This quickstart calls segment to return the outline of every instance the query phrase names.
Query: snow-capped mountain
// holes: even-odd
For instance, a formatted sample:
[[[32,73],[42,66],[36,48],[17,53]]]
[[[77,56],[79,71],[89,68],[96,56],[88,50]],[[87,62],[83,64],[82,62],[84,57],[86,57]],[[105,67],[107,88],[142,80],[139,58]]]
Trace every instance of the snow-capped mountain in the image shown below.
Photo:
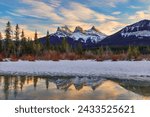
[[[72,33],[70,29],[66,26],[62,26],[64,27],[58,27],[56,33],[52,34],[54,35],[60,37],[58,38],[62,37],[66,37],[71,35]]]
[[[77,26],[74,31],[74,33],[80,32],[83,33],[84,31],[82,27],[78,26]]]
[[[150,37],[150,20],[143,20],[141,21],[136,23],[132,25],[126,27],[121,31],[121,35],[124,37],[134,36],[139,37],[139,36],[142,37]]]
[[[100,32],[94,27],[90,28],[92,29],[86,30],[84,31],[80,29],[81,30],[77,30],[77,27],[74,32],[70,37],[76,40],[80,40],[79,39],[83,42],[87,42],[89,40],[94,43],[95,42],[99,42],[105,38],[106,36],[106,35]]]
[[[126,45],[150,45],[150,20],[143,20],[141,21],[140,21],[134,24],[127,26],[118,32],[112,35],[107,37],[99,43],[102,45],[115,45],[119,46]]]
[[[81,41],[83,43],[87,43],[85,42],[89,41],[93,43],[96,43],[100,41],[106,37],[106,35],[97,30],[94,26],[90,29],[88,30],[83,30],[82,27],[78,26],[77,26],[73,32],[66,26],[62,27],[58,27],[57,31],[53,35],[60,37],[58,38],[63,37],[69,37],[75,40],[76,41]]]
[[[113,35],[107,36],[106,35],[102,33],[93,26],[91,29],[87,30],[83,30],[82,27],[77,26],[74,31],[71,31],[67,26],[59,27],[58,28],[56,32],[56,33],[51,34],[50,37],[51,44],[61,44],[64,37],[67,39],[68,43],[75,47],[80,43],[86,48],[102,46],[119,46],[138,45],[150,45],[150,20],[144,20],[140,21],[131,25],[127,26]],[[41,40],[44,44],[45,42],[45,37],[41,38]]]

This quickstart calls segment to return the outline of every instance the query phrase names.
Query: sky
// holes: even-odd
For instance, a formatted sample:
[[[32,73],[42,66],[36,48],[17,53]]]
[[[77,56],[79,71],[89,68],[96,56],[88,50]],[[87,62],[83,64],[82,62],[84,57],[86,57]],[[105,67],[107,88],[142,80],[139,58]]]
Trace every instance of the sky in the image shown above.
[[[51,33],[55,32],[56,31],[58,26],[62,26],[66,25],[73,31],[76,26],[80,26],[85,30],[89,29],[93,26],[94,26],[102,32],[108,35],[110,35],[118,31],[122,28],[128,25],[144,19],[150,19],[150,0],[0,0],[0,30],[3,35],[4,35],[4,30],[7,22],[10,21],[13,27],[17,24],[19,24],[21,29],[24,29],[26,36],[31,37],[35,36],[34,35],[35,30],[39,31],[38,32],[38,36],[40,37],[46,35],[47,29]]]

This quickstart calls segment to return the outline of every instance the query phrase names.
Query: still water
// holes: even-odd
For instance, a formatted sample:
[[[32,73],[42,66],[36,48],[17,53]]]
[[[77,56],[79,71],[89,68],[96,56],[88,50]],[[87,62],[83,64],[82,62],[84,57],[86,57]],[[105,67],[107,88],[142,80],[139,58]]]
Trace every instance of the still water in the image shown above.
[[[150,82],[146,81],[126,80],[122,80],[116,79],[114,80],[105,78],[97,77],[80,77],[68,76],[64,77],[56,76],[38,77],[32,76],[0,76],[0,99],[3,100],[67,100],[65,99],[74,100],[86,100],[84,99],[93,100],[128,100],[135,99],[133,100],[142,99],[150,99]]]

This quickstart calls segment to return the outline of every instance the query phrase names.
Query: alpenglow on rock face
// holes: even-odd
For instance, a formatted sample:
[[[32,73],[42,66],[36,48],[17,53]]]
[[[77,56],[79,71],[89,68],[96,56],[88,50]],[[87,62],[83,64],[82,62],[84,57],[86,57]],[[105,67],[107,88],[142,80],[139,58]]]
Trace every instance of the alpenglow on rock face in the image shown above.
[[[101,32],[93,26],[91,29],[87,30],[83,30],[83,28],[79,26],[77,26],[73,32],[66,26],[62,27],[58,27],[57,31],[53,35],[60,37],[69,37],[77,41],[79,40],[84,43],[88,42],[86,41],[89,40],[94,43],[95,41],[95,43],[100,41],[106,37],[106,35]]]

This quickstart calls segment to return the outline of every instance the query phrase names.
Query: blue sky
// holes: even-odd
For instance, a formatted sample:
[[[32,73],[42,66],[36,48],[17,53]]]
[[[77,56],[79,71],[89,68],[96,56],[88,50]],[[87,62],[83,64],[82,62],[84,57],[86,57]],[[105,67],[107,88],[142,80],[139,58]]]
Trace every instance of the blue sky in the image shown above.
[[[17,22],[20,26],[20,28],[24,29],[27,36],[33,37],[35,29],[36,30],[38,30],[39,36],[45,35],[47,30],[48,30],[52,33],[56,31],[57,27],[60,26],[67,25],[72,31],[77,26],[81,26],[85,30],[90,28],[94,25],[95,26],[102,32],[109,35],[115,32],[116,32],[122,28],[127,25],[143,19],[150,19],[150,1],[146,0],[1,0],[0,3],[0,30],[3,34],[7,20],[11,22],[13,26],[17,24]]]

